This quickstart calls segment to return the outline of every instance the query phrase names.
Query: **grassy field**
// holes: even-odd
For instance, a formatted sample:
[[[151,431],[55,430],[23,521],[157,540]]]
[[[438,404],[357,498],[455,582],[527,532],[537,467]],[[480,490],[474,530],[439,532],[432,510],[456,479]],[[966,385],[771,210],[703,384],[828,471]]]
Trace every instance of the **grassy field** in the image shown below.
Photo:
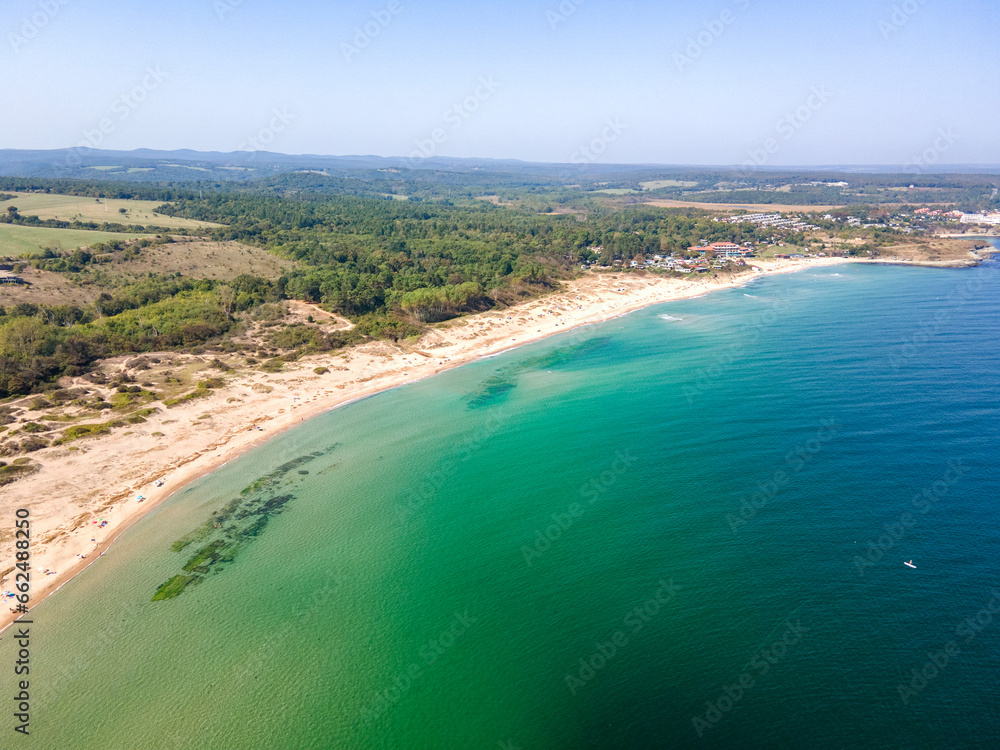
[[[160,246],[156,245],[142,249],[138,257],[125,261],[118,252],[110,262],[93,266],[78,274],[55,273],[28,267],[19,273],[27,285],[0,285],[0,305],[7,306],[22,302],[53,305],[62,304],[83,305],[93,301],[104,291],[110,291],[145,277],[150,273],[164,274],[178,272],[187,277],[229,281],[244,273],[272,279],[279,277],[285,269],[295,268],[295,262],[275,256],[262,249],[233,242],[182,241]]]
[[[652,190],[669,187],[693,187],[697,185],[697,182],[689,181],[667,180],[658,180],[654,181],[641,182],[640,185],[644,190]]]
[[[746,210],[755,212],[766,213],[787,212],[804,213],[824,212],[843,207],[832,205],[796,205],[774,204],[724,203],[713,203],[690,201],[682,201],[662,199],[660,200],[650,200],[643,202],[647,205],[662,207],[687,207],[718,211]]]
[[[16,257],[41,251],[50,246],[67,251],[101,242],[112,240],[118,241],[133,238],[151,236],[147,234],[123,233],[114,233],[95,231],[29,227],[7,224],[0,224],[0,257]]]
[[[173,228],[194,228],[219,226],[194,220],[161,215],[154,212],[161,203],[153,201],[111,199],[106,200],[78,196],[38,193],[16,193],[16,198],[0,203],[0,212],[15,205],[23,216],[37,216],[41,219],[75,220],[101,222],[117,222],[128,224],[152,225]],[[121,209],[125,209],[126,213],[121,213]]]
[[[65,274],[42,271],[29,266],[18,274],[28,283],[24,285],[0,285],[0,305],[7,306],[20,303],[55,305],[84,305],[93,301],[104,291],[108,291],[105,287],[97,285],[83,285],[75,283]]]
[[[86,168],[89,169],[100,171],[112,176],[116,173],[123,172],[133,173],[140,171],[153,171],[153,167],[143,168],[145,167],[133,167],[126,169],[120,165],[105,165],[103,166],[91,166]],[[205,172],[210,171],[206,168],[179,164],[163,164],[167,167],[182,168]],[[244,168],[236,167],[232,169],[242,169]]]
[[[126,283],[145,276],[149,273],[181,273],[183,276],[228,281],[241,274],[249,274],[276,280],[282,273],[282,269],[295,267],[295,261],[280,258],[262,249],[233,242],[179,241],[169,244],[144,248],[138,258],[126,261],[117,261],[99,266],[101,273],[119,283]]]

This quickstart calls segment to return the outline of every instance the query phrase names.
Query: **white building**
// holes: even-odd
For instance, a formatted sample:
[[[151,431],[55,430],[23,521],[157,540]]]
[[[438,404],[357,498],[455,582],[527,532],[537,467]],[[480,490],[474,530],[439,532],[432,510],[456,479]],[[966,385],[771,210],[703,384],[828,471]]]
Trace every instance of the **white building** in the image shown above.
[[[992,213],[990,214],[964,214],[959,221],[964,224],[981,224],[1000,225],[1000,213]]]

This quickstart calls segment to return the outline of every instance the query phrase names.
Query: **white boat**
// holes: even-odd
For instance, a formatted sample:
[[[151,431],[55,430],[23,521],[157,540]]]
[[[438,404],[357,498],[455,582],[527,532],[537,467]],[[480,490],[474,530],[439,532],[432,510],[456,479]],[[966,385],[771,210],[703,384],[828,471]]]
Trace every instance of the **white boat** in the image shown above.
[[[916,565],[912,563],[912,558],[911,561],[905,562],[903,564],[907,566],[916,569]]]

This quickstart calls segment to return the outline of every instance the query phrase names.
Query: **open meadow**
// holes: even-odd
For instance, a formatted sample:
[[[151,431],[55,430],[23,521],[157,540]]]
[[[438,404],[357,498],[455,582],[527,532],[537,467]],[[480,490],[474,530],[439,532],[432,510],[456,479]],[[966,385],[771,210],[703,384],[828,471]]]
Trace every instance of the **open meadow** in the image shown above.
[[[116,241],[151,236],[143,233],[117,233],[85,230],[32,227],[9,224],[0,224],[0,257],[17,257],[40,252],[47,248],[51,248],[63,251],[70,251],[82,247],[87,247],[99,242]]]
[[[643,190],[649,191],[664,188],[671,188],[676,187],[687,188],[696,186],[698,183],[694,181],[687,181],[671,179],[646,181],[639,183]]]
[[[808,213],[813,212],[825,212],[844,207],[839,205],[800,205],[736,203],[715,203],[680,200],[658,199],[643,201],[645,205],[668,208],[694,208],[717,211],[747,210],[763,213],[788,212]]]
[[[114,261],[98,267],[102,275],[116,284],[130,283],[151,273],[177,273],[190,278],[201,278],[219,281],[230,281],[243,273],[274,280],[283,274],[285,268],[295,268],[296,262],[272,254],[263,249],[234,242],[189,241],[182,238],[166,245],[153,245],[143,249],[139,256],[128,259],[116,255]]]
[[[297,265],[294,261],[276,256],[263,249],[232,242],[185,241],[181,240],[163,245],[150,245],[131,257],[119,252],[105,255],[106,261],[73,274],[52,272],[28,266],[18,272],[25,281],[25,285],[0,285],[0,305],[12,305],[20,303],[59,305],[83,305],[91,303],[103,292],[113,293],[116,289],[155,274],[177,273],[189,278],[202,278],[225,282],[231,281],[243,273],[274,280]],[[0,225],[0,239],[4,231],[11,225]],[[104,235],[97,232],[85,232],[91,235]]]
[[[0,211],[6,211],[9,206],[16,206],[22,216],[36,216],[42,219],[54,219],[66,221],[114,222],[157,226],[182,229],[194,229],[219,225],[185,218],[171,217],[155,212],[162,202],[155,201],[120,199],[99,199],[90,197],[47,193],[27,193],[19,192],[11,199],[0,203]]]

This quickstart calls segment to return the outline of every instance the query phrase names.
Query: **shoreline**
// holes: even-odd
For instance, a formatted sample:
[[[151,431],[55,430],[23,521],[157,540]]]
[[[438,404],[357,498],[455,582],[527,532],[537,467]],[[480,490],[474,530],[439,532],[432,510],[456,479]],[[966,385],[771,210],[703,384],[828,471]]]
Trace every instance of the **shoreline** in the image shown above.
[[[948,239],[983,240],[1000,239],[1000,229],[993,233],[946,233],[938,235],[937,236]]]
[[[873,261],[845,258],[766,260],[751,263],[754,272],[723,281],[701,278],[679,278],[629,274],[593,274],[567,283],[558,292],[502,310],[465,316],[431,328],[414,347],[376,342],[363,343],[348,350],[303,358],[291,370],[274,375],[258,372],[243,373],[207,399],[156,415],[145,431],[186,420],[194,425],[167,449],[154,436],[129,439],[130,434],[114,433],[77,448],[76,453],[53,447],[40,472],[5,487],[5,508],[29,507],[32,513],[32,548],[42,537],[42,551],[32,550],[29,612],[105,555],[122,534],[188,485],[309,419],[372,396],[584,326],[604,322],[656,304],[703,296],[713,291],[741,287],[757,279],[814,268]],[[128,483],[128,489],[107,493],[97,486],[81,504],[73,495],[83,490],[77,460],[89,465],[91,483],[102,476],[101,468],[119,475],[100,484]],[[317,375],[312,368],[330,366],[343,382],[304,400],[290,391],[310,392],[299,383],[322,386],[328,375]],[[103,535],[99,526],[89,541],[79,535],[101,517],[110,517]],[[0,636],[17,620],[12,612],[0,613]],[[62,488],[67,496],[54,498],[39,491],[55,481],[50,491]],[[906,261],[874,261],[882,265],[925,265]],[[2,587],[14,590],[10,572],[6,572]],[[59,572],[49,576],[35,573],[59,565]],[[139,492],[149,496],[140,503],[133,499]],[[221,428],[214,424],[216,418],[226,422]]]

